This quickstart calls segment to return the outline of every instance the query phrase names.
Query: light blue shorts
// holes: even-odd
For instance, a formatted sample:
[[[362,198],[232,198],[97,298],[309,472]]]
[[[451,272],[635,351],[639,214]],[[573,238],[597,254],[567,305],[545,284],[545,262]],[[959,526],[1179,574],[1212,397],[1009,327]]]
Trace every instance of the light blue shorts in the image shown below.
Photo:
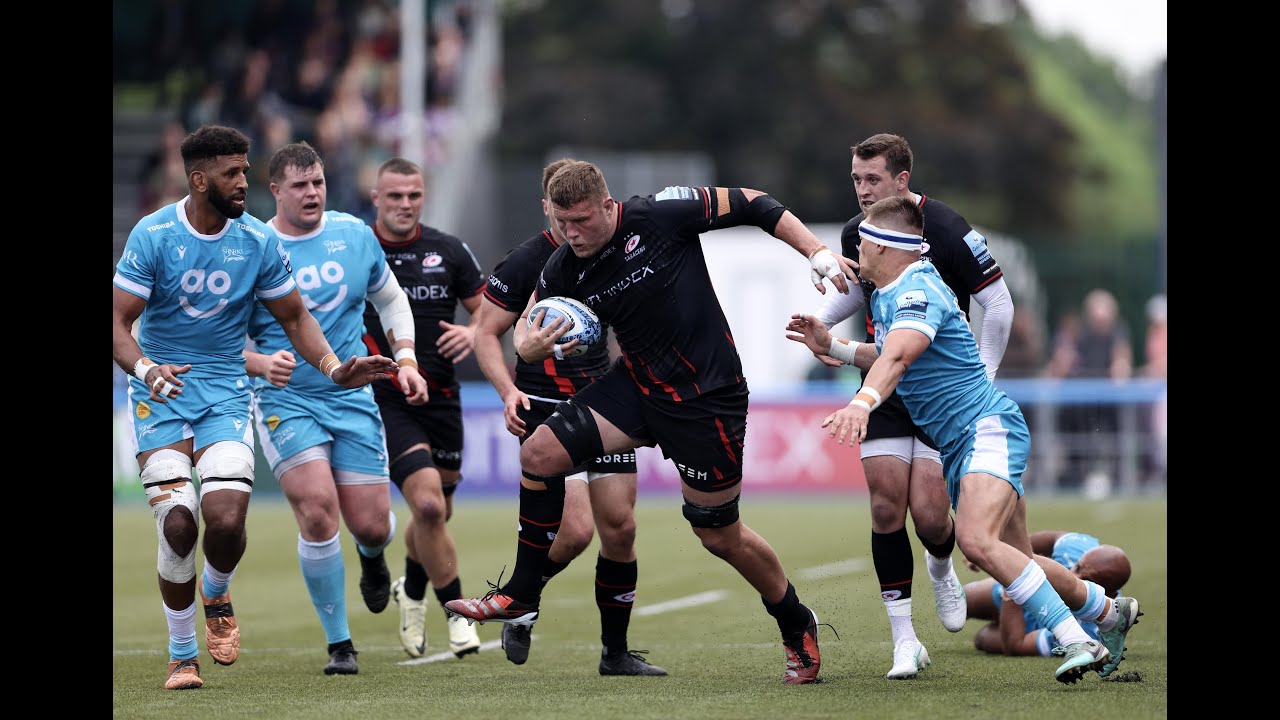
[[[264,456],[274,471],[284,462],[302,451],[329,443],[328,454],[330,465],[336,473],[342,471],[363,479],[357,482],[389,482],[389,476],[385,434],[380,415],[370,387],[327,393],[308,394],[272,386],[254,388],[254,416]]]
[[[1013,486],[1020,499],[1025,492],[1020,479],[1025,471],[1030,450],[1030,435],[1025,419],[1017,407],[981,418],[973,424],[961,442],[947,448],[943,455],[944,472],[952,507],[957,508],[961,478],[968,473],[983,472],[1005,479]]]
[[[135,454],[170,445],[181,440],[194,438],[194,451],[220,441],[243,442],[253,449],[254,441],[251,423],[251,393],[247,376],[211,378],[194,378],[179,375],[184,384],[181,395],[165,403],[153,402],[144,383],[135,377],[130,377],[128,396],[131,409],[130,419],[135,441]]]

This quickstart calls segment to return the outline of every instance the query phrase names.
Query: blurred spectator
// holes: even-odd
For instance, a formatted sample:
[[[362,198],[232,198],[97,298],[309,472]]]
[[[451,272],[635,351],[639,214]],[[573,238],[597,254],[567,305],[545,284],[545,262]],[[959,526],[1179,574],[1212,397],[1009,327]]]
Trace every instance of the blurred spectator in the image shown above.
[[[1040,323],[1035,314],[1022,310],[1014,312],[1009,339],[1000,367],[998,377],[1017,378],[1034,376],[1041,372],[1045,364],[1045,343]]]
[[[1150,484],[1157,483],[1163,485],[1167,478],[1167,387],[1143,417],[1144,441],[1143,465],[1144,482]],[[1146,305],[1147,322],[1145,352],[1146,362],[1141,371],[1142,376],[1167,380],[1167,298],[1163,295],[1155,295]]]
[[[180,151],[180,146],[188,132],[180,121],[169,121],[162,130],[159,145],[146,159],[141,168],[139,182],[141,189],[139,201],[139,209],[141,213],[148,214],[166,205],[181,199],[187,194],[187,180],[184,163]]]
[[[1162,378],[1167,380],[1167,299],[1163,294],[1152,297],[1147,303],[1146,310],[1148,322],[1145,341],[1145,353],[1146,363],[1141,370],[1141,374],[1145,377]]]
[[[1109,378],[1115,381],[1127,380],[1132,374],[1132,350],[1128,331],[1121,320],[1117,300],[1108,290],[1096,289],[1086,295],[1081,319],[1073,342],[1067,334],[1057,338],[1050,370],[1053,376],[1077,378]],[[1059,478],[1058,488],[1070,490],[1086,486],[1091,495],[1104,496],[1119,472],[1119,407],[1110,403],[1067,403],[1059,410],[1059,430],[1066,443],[1067,457],[1064,474]]]

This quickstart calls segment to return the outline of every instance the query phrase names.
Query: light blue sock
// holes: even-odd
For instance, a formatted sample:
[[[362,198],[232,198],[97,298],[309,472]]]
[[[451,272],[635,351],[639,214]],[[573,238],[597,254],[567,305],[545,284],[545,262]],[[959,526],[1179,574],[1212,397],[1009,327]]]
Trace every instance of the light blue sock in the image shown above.
[[[375,558],[382,554],[385,548],[391,543],[395,536],[396,530],[396,517],[393,511],[389,511],[389,518],[390,530],[387,538],[385,542],[376,548],[367,547],[357,542],[356,546],[359,553],[365,557],[370,559]]]
[[[175,611],[161,603],[165,614],[169,631],[169,652],[170,660],[181,660],[193,658],[198,655],[198,647],[195,630],[195,617],[196,605],[194,601],[187,609],[180,611]]]
[[[203,569],[201,582],[203,591],[206,598],[213,599],[226,593],[236,570],[228,572],[219,571],[206,561]]]
[[[1081,624],[1094,624],[1106,606],[1106,597],[1104,589],[1093,581],[1084,581],[1089,590],[1085,603],[1080,609],[1073,611],[1073,614]]]
[[[330,540],[319,542],[309,542],[299,536],[297,548],[302,574],[328,643],[331,644],[351,639],[345,604],[345,571],[339,535],[335,534]]]
[[[1008,586],[1007,590],[1011,599],[1025,610],[1033,612],[1041,627],[1052,629],[1057,636],[1056,628],[1067,618],[1071,618],[1071,612],[1049,582],[1045,572],[1031,559],[1027,566],[1016,580]]]

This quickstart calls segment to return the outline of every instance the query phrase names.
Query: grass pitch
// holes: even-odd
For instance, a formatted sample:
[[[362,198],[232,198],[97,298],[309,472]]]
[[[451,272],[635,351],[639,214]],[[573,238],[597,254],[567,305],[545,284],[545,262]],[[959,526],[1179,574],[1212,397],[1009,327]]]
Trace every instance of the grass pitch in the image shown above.
[[[154,523],[143,501],[116,504],[113,513],[113,716],[124,718],[394,718],[427,717],[520,719],[586,717],[596,720],[902,717],[982,718],[1088,717],[1092,720],[1167,717],[1167,498],[1097,502],[1029,497],[1031,528],[1086,531],[1128,550],[1135,572],[1124,592],[1139,598],[1145,616],[1130,636],[1128,657],[1116,674],[1129,682],[1102,681],[1093,673],[1073,687],[1053,680],[1057,659],[987,657],[971,646],[978,620],[954,635],[945,631],[936,617],[921,548],[916,540],[915,626],[934,663],[915,680],[891,681],[884,677],[893,660],[889,629],[870,559],[869,513],[865,496],[791,500],[747,491],[742,518],[774,545],[802,599],[840,634],[821,628],[822,684],[794,687],[782,685],[784,657],[776,625],[749,586],[726,564],[703,550],[679,512],[679,497],[643,498],[637,510],[640,578],[629,642],[672,674],[664,678],[599,677],[599,622],[592,592],[596,543],[548,586],[527,665],[511,665],[497,646],[501,625],[480,625],[483,651],[459,660],[448,654],[444,614],[436,604],[428,614],[428,662],[410,660],[399,646],[397,605],[375,616],[365,609],[358,590],[359,568],[352,539],[344,530],[349,618],[361,670],[357,676],[324,676],[325,640],[301,580],[296,553],[297,527],[284,500],[255,497],[249,515],[249,548],[231,587],[243,638],[240,659],[231,667],[215,666],[204,648],[202,614],[196,616],[204,689],[181,692],[163,691],[168,641],[156,582]],[[465,594],[479,595],[515,557],[515,491],[510,500],[475,500],[460,492],[452,524]],[[404,551],[399,537],[387,551],[393,577],[402,574]],[[966,570],[956,552],[957,569],[963,583],[981,577]],[[399,526],[403,529],[408,510],[398,505]]]

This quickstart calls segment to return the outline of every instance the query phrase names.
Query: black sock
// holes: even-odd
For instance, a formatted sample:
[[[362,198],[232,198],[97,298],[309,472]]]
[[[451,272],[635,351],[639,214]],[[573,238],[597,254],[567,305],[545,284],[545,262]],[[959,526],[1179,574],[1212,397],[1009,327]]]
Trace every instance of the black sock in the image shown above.
[[[535,604],[539,601],[542,585],[541,580],[549,549],[560,526],[563,512],[564,498],[563,485],[542,490],[533,490],[521,485],[519,499],[519,526],[516,563],[510,579],[502,588],[504,593],[523,603]]]
[[[634,602],[638,573],[637,561],[617,562],[598,555],[595,582],[595,596],[601,619],[601,639],[604,652],[612,656],[628,651],[627,632]]]
[[[941,544],[937,545],[932,544],[926,539],[917,535],[922,543],[927,552],[937,558],[946,558],[951,556],[955,545],[955,529],[954,520],[952,520],[951,529],[949,535]]]
[[[568,563],[561,563],[553,560],[548,556],[545,562],[541,579],[541,587],[543,588],[558,574],[568,567]]]
[[[416,561],[406,556],[405,561],[405,578],[404,591],[408,598],[420,602],[425,596],[426,588],[429,578],[424,567]]]
[[[799,600],[793,585],[788,581],[787,590],[782,599],[776,605],[770,605],[762,596],[762,601],[768,613],[775,618],[784,637],[798,633],[803,633],[808,627],[812,619],[810,612]]]
[[[873,531],[871,545],[874,565],[880,586],[881,598],[886,601],[911,598],[914,564],[912,549],[906,527],[891,533],[877,533]]]
[[[349,639],[348,639],[333,643],[328,644],[327,651],[330,655],[331,654],[341,647],[349,647],[354,650],[353,642]]]
[[[461,582],[459,577],[455,577],[455,579],[443,588],[435,588],[434,592],[441,605],[449,601],[462,598]]]

